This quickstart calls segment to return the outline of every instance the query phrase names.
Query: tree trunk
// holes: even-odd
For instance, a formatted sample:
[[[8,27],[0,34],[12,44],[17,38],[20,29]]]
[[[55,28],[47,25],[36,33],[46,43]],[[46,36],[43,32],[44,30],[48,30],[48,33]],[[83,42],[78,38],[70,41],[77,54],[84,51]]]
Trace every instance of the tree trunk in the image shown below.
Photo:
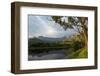
[[[88,47],[88,33],[87,28],[84,24],[83,26],[83,31],[84,37],[85,47]]]

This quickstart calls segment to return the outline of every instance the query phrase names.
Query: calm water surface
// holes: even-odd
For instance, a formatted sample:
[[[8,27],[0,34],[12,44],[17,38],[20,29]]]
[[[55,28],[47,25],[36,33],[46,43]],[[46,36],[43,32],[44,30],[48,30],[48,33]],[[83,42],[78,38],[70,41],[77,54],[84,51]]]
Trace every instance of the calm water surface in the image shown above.
[[[47,51],[49,50],[43,50],[46,52],[42,52],[36,53],[36,51],[39,51],[37,50],[33,50],[33,52],[29,53],[28,58],[28,60],[43,60],[56,59],[65,59],[66,55],[66,53],[64,53],[68,50],[64,49],[58,49],[54,50],[51,50]],[[41,51],[43,51],[42,49]],[[40,51],[40,48],[39,50]]]

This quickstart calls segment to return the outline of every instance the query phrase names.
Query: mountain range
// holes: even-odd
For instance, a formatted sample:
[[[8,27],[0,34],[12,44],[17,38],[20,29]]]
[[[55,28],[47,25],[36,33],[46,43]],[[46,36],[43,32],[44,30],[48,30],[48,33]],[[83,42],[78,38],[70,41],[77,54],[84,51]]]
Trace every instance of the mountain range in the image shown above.
[[[39,36],[40,37],[29,38],[29,44],[31,42],[35,42],[33,43],[38,42],[36,43],[41,42],[48,42],[49,43],[61,41],[67,38],[65,37],[57,38],[53,38],[49,37]]]
[[[43,41],[50,42],[61,41],[65,39],[65,37],[57,38],[53,38],[49,37],[39,36],[38,39]]]

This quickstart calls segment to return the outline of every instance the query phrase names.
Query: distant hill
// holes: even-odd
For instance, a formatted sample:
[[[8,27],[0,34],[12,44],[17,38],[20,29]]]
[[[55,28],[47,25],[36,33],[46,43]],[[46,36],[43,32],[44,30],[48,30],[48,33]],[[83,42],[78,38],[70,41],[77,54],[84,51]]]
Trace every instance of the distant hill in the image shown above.
[[[29,45],[37,43],[42,43],[43,41],[39,39],[34,37],[35,38],[30,38],[28,39],[28,43]]]
[[[29,38],[28,42],[31,46],[31,44],[40,43],[49,43],[58,42],[63,40],[67,38],[64,37],[60,38],[53,38],[41,36],[37,37],[31,38]]]
[[[38,39],[45,42],[54,42],[61,41],[65,39],[65,37],[59,38],[53,38],[41,36],[39,36]]]

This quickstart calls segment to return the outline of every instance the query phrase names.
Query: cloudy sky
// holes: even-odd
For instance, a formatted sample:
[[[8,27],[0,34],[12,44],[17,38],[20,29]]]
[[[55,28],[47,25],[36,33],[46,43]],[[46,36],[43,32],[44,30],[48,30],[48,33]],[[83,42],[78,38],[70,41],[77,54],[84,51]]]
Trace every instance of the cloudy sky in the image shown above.
[[[67,29],[66,31],[58,24],[53,21],[52,20],[50,16],[43,16],[29,15],[28,18],[29,19],[28,22],[28,36],[29,38],[41,36],[48,37],[56,38],[61,37],[65,37],[66,36],[67,37],[75,33],[76,32],[72,29],[71,31],[71,29]]]

